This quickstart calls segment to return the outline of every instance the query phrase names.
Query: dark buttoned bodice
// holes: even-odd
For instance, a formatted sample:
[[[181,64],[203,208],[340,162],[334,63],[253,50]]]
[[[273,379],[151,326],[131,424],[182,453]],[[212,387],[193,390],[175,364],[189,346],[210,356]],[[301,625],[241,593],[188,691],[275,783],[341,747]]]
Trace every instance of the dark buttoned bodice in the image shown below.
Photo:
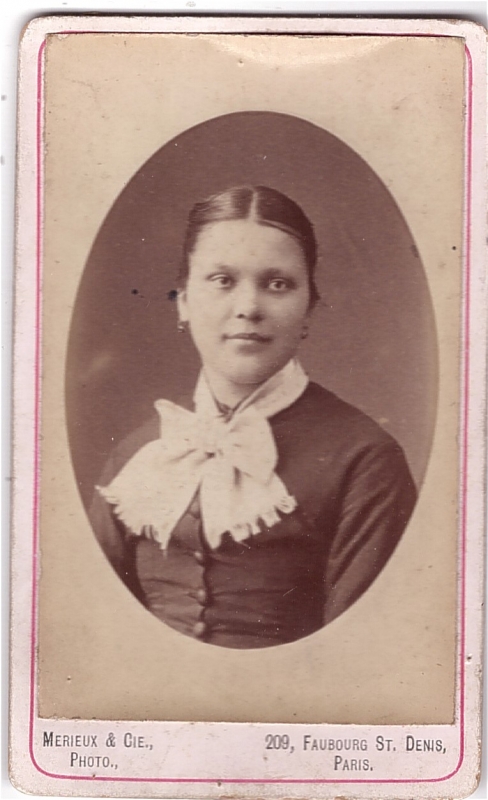
[[[198,504],[196,500],[175,529],[166,552],[155,542],[143,537],[135,543],[135,561],[138,580],[148,609],[170,626],[186,634],[217,645],[247,648],[259,647],[291,641],[306,635],[321,627],[324,598],[324,548],[318,537],[306,532],[298,513],[282,519],[279,537],[272,530],[246,542],[236,542],[227,534],[216,551],[208,548],[203,535]]]
[[[315,631],[341,613],[366,590],[387,561],[402,534],[414,504],[416,491],[400,446],[372,420],[321,387],[310,383],[303,395],[293,405],[270,420],[279,455],[277,473],[297,502],[297,509],[270,528],[262,525],[260,532],[239,543],[225,533],[218,548],[212,550],[207,545],[202,528],[197,496],[174,530],[165,552],[150,536],[135,536],[116,518],[110,505],[96,496],[91,511],[92,525],[108,558],[126,584],[153,614],[176,630],[211,644],[237,648],[257,648],[294,641]],[[132,434],[114,453],[100,482],[105,486],[141,445],[158,436],[156,420]]]

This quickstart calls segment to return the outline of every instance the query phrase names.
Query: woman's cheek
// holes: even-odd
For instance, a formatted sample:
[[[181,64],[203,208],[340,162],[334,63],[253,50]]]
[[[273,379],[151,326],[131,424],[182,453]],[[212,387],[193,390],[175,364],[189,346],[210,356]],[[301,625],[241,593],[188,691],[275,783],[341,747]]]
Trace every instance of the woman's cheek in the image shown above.
[[[282,329],[286,329],[288,335],[292,338],[299,337],[307,318],[307,304],[294,296],[287,302],[282,302],[276,309],[274,316],[275,321]]]

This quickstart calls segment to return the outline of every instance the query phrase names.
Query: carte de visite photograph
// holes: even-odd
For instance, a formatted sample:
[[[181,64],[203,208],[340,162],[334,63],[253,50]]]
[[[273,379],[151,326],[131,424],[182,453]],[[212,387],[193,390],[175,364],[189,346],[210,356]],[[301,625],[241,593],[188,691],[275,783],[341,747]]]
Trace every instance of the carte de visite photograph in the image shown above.
[[[483,300],[483,96],[481,28],[414,21],[331,21],[72,17],[34,20],[22,39],[19,125],[14,486],[13,630],[12,705],[20,710],[12,735],[15,766],[38,791],[137,796],[173,797],[222,797],[238,781],[244,797],[309,797],[311,779],[319,798],[357,790],[356,796],[386,796],[391,780],[401,796],[446,797],[444,780],[471,782],[480,708],[470,664],[480,665],[483,512],[485,307]],[[19,753],[29,740],[29,768]],[[463,741],[472,761],[463,768]],[[164,767],[156,756],[164,739]]]

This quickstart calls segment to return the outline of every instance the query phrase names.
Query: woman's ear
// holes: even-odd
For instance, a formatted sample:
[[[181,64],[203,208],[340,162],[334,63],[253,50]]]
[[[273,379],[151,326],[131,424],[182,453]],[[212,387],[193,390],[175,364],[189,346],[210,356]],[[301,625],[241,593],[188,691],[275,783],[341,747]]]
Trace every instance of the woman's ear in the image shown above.
[[[178,289],[177,294],[177,305],[179,320],[182,322],[188,322],[188,315],[187,302],[186,289]]]

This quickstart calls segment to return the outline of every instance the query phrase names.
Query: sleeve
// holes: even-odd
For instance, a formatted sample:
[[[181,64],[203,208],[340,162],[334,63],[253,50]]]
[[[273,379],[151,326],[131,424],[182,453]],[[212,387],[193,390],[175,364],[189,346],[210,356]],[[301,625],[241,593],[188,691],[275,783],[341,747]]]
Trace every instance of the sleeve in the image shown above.
[[[324,624],[329,623],[343,612],[366,591],[381,571],[392,554],[405,529],[416,502],[417,492],[402,449],[394,440],[361,453],[351,468],[345,482],[342,508],[336,533],[333,540],[326,567],[325,586]]]
[[[129,538],[122,522],[114,515],[111,507],[95,488],[88,512],[90,522],[96,537],[105,555],[117,574],[133,594],[142,602],[142,594],[135,567],[135,542],[133,538]],[[117,472],[113,455],[108,461],[101,475],[97,485],[103,486],[108,484]]]

